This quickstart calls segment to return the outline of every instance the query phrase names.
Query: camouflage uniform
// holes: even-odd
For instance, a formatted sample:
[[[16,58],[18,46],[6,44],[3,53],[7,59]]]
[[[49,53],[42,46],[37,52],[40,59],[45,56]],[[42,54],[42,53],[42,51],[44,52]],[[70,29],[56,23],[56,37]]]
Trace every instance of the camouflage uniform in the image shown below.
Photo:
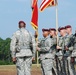
[[[43,38],[40,42],[39,46],[40,48],[40,58],[41,62],[42,74],[45,75],[52,75],[52,71],[53,65],[54,55],[52,54],[52,50],[50,49],[52,45],[52,41],[51,38],[45,37],[47,38]]]
[[[74,46],[72,54],[72,57],[76,57],[76,37],[75,35]]]
[[[66,51],[64,55],[65,56],[67,60],[65,64],[68,64],[64,66],[66,66],[67,74],[68,75],[68,74],[73,75],[74,75],[73,72],[72,68],[71,65],[72,67],[71,58],[71,54],[73,50],[73,46],[71,45],[72,46],[68,47],[70,49]],[[72,33],[71,35],[67,35],[66,39],[65,40],[65,46],[67,46],[67,45],[72,37],[73,37]],[[68,69],[68,70],[67,71],[67,69]]]
[[[59,63],[61,64],[59,65],[60,69],[63,75],[69,75],[70,74],[70,75],[73,75],[73,72],[71,67],[71,53],[73,49],[73,46],[69,47],[69,50],[68,51],[65,50],[65,46],[67,46],[67,44],[69,43],[70,39],[72,37],[72,35],[69,36],[70,35],[62,37],[59,38],[59,45],[62,48],[62,51],[60,55],[58,55],[58,58],[59,58]],[[61,56],[60,56],[61,55]]]
[[[36,52],[35,44],[35,40],[31,33],[27,30],[24,28],[22,28],[18,30],[13,34],[11,42],[10,47],[12,58],[15,58],[15,56],[17,61],[16,62],[17,71],[17,75],[31,75],[30,71],[32,63],[32,57],[35,57],[35,50]]]
[[[62,75],[63,71],[62,73],[63,61],[62,60],[63,56],[62,49],[61,49],[59,50],[58,50],[56,54],[58,58],[57,57],[58,67],[58,75]],[[61,36],[59,37],[58,46],[60,46],[62,48],[63,46],[63,37]]]
[[[56,56],[55,58],[56,52],[56,46],[57,42],[56,37],[52,37],[51,40],[52,38],[52,45],[51,50],[52,48],[52,53],[54,57],[53,66],[54,64],[53,69],[54,71],[56,75],[57,75],[57,71],[56,64],[57,66],[56,61]]]
[[[72,67],[74,75],[76,74],[76,70],[75,72],[76,68],[75,67],[76,63],[76,59],[75,61],[76,57],[76,36],[73,36],[74,40],[72,41],[74,41],[73,44],[74,42],[73,48],[72,57],[74,62],[72,63]]]

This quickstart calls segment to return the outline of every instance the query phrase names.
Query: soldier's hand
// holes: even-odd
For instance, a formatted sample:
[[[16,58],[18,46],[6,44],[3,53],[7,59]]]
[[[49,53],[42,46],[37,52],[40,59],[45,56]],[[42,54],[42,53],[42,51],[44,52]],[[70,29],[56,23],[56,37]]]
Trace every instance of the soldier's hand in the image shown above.
[[[41,49],[38,47],[36,47],[36,50],[39,51]]]
[[[68,50],[70,49],[66,46],[65,49]]]
[[[14,58],[12,58],[12,60],[15,65],[16,61],[16,57]]]
[[[75,58],[73,57],[71,57],[71,62],[74,63],[75,62]]]
[[[55,47],[58,49],[61,49],[61,47],[59,46]]]
[[[35,59],[36,58],[32,57],[32,61],[35,61]]]
[[[38,43],[36,43],[36,46],[38,46]]]

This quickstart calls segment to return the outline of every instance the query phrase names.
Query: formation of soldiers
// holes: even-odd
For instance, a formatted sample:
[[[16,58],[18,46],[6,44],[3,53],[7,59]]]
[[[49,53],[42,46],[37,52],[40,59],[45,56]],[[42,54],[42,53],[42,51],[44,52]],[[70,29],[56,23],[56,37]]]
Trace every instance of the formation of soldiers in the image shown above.
[[[13,34],[10,46],[11,53],[13,62],[16,63],[17,71],[17,75],[31,75],[30,71],[31,71],[32,60],[35,60],[35,56],[36,50],[40,52],[40,54],[39,58],[41,62],[41,65],[42,75],[76,75],[75,70],[75,65],[76,49],[76,33],[74,34],[72,34],[72,27],[69,25],[68,25],[64,27],[59,27],[58,30],[60,34],[59,38],[57,38],[57,32],[55,28],[46,29],[42,29],[43,35],[44,39],[43,37],[37,44],[35,41],[35,37],[38,37],[36,36],[34,37],[29,31],[25,29],[26,25],[25,22],[21,21],[19,23],[19,30],[18,30]]]

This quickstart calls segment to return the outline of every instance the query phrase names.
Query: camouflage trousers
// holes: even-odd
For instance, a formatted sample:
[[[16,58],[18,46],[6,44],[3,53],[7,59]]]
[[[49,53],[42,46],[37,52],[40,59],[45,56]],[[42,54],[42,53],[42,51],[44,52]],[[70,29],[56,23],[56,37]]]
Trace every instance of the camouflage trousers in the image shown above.
[[[65,56],[64,59],[64,67],[66,74],[67,75],[74,75],[72,65],[71,61],[71,57],[70,56],[68,57]]]
[[[71,59],[70,55],[69,57],[65,57],[61,56],[63,57],[58,57],[58,68],[59,72],[58,75],[74,75],[72,67]]]
[[[42,75],[52,75],[53,62],[53,60],[51,59],[45,59],[40,61],[42,62],[41,63]]]
[[[53,69],[54,75],[58,75],[57,72],[57,66],[55,65],[57,65],[56,61],[56,57],[53,61]]]
[[[76,60],[75,62],[76,57],[71,57],[72,65],[72,67],[74,75],[76,75]]]
[[[63,61],[62,60],[63,56],[58,56],[57,59],[56,63],[57,61],[56,67],[57,65],[57,74],[60,75],[65,75],[64,72],[63,65]]]
[[[17,61],[16,65],[17,71],[17,75],[31,75],[31,69],[32,61],[32,57],[17,57]]]

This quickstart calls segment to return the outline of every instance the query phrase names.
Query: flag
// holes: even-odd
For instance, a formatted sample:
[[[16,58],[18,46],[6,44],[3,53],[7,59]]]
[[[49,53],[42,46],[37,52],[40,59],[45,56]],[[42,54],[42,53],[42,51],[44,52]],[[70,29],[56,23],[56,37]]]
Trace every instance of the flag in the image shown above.
[[[43,0],[40,6],[40,11],[42,11],[46,8],[50,6],[55,6],[57,4],[57,0]]]
[[[36,30],[38,29],[38,9],[37,0],[32,0],[32,16],[31,23],[32,27]]]
[[[53,2],[49,4],[48,8],[49,7],[58,5],[57,0],[53,0]]]
[[[53,0],[43,0],[40,6],[40,11],[42,11],[49,6],[49,4],[53,2]]]

